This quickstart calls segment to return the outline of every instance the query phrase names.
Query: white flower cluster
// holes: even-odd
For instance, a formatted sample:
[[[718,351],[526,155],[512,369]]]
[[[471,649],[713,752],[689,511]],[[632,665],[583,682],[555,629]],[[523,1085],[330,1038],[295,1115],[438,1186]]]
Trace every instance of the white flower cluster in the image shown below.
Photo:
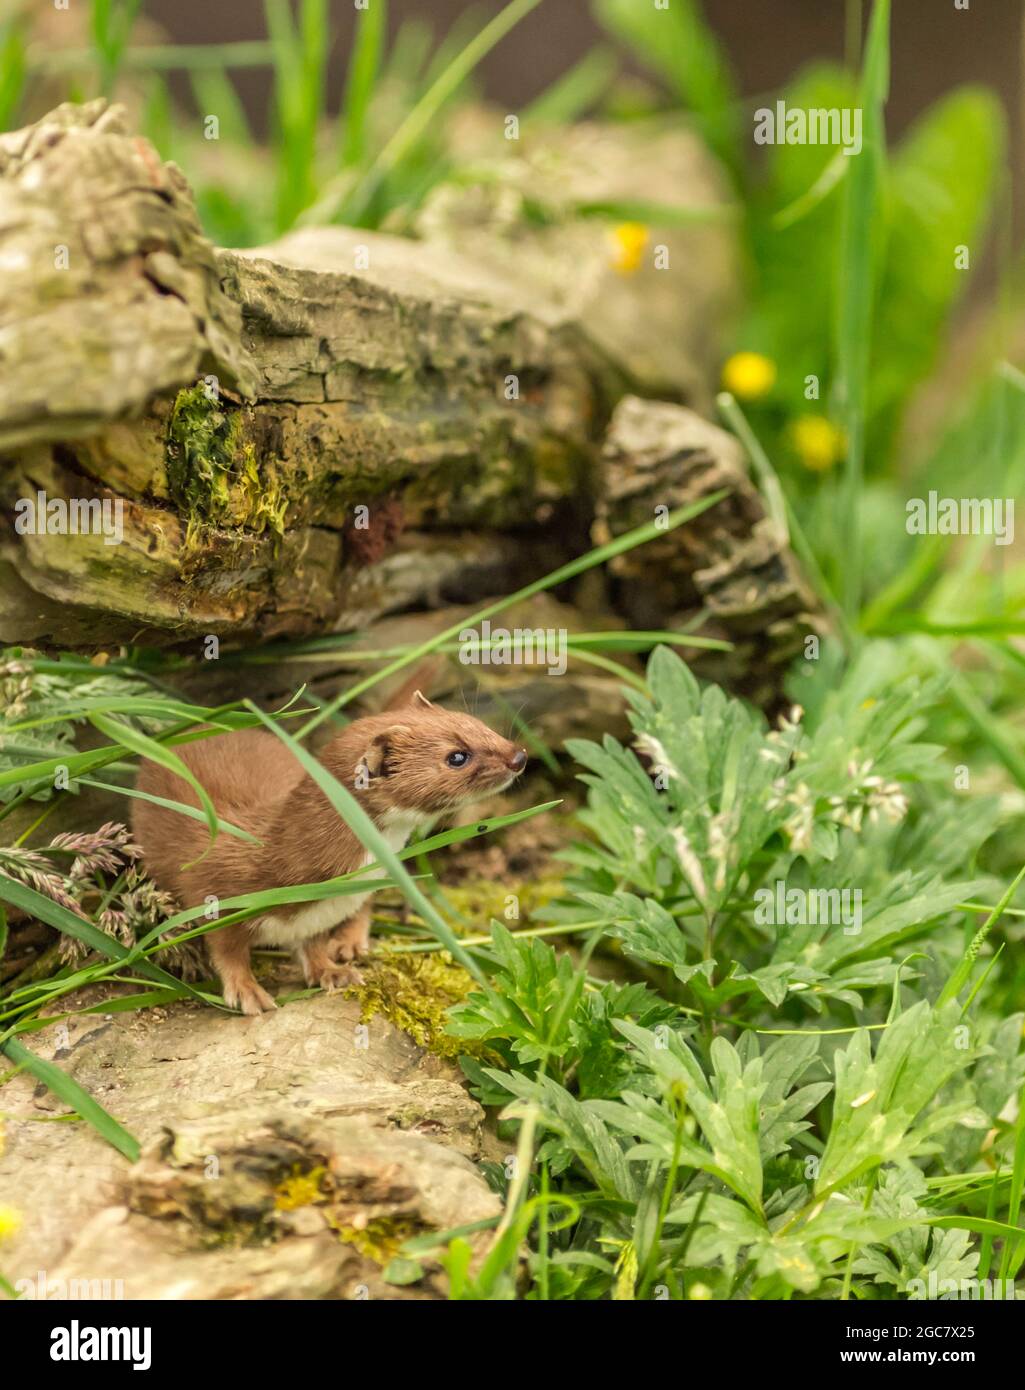
[[[871,759],[861,764],[852,760],[846,771],[853,785],[846,794],[829,797],[827,818],[838,825],[859,834],[866,819],[871,825],[882,819],[898,824],[908,811],[908,799],[900,785],[873,773]],[[767,806],[769,810],[792,808],[782,827],[791,847],[800,852],[810,849],[815,817],[815,797],[804,781],[789,789],[782,778],[774,782]]]

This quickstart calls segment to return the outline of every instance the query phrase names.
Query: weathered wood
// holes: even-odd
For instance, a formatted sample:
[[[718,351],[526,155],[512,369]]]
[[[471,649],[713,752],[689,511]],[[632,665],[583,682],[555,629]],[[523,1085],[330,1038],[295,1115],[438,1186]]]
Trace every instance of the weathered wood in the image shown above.
[[[513,211],[476,187],[440,190],[423,211],[419,240],[340,227],[301,230],[266,249],[216,252],[202,236],[184,177],[125,127],[124,113],[100,103],[63,107],[29,129],[0,137],[0,259],[8,269],[0,302],[0,489],[6,517],[0,537],[0,640],[89,649],[136,641],[194,650],[209,633],[243,643],[333,630],[370,632],[387,616],[479,602],[533,579],[603,537],[726,482],[732,497],[689,527],[621,564],[607,596],[582,589],[579,614],[608,627],[644,617],[670,624],[706,606],[725,636],[745,639],[736,659],[713,668],[736,683],[756,661],[760,696],[776,675],[766,647],[789,651],[807,602],[787,554],[765,536],[762,504],[739,463],[734,442],[679,407],[628,399],[630,390],[701,399],[715,368],[709,310],[730,298],[729,234],[704,225],[666,272],[646,267],[631,278],[610,259],[607,224],[566,211],[597,197],[604,175],[615,198],[664,200],[666,169],[691,181],[674,187],[672,201],[713,208],[722,191],[691,137],[587,127],[567,135],[562,162],[534,149],[509,161]],[[11,511],[40,492],[48,498],[102,498],[122,504],[122,538],[18,531]],[[562,213],[539,230],[524,214],[526,204],[550,206],[562,189]],[[352,679],[343,661],[324,677]],[[702,435],[696,446],[679,444],[679,432]]]
[[[626,397],[618,406],[605,439],[598,533],[602,540],[651,519],[656,507],[678,507],[726,487],[730,495],[706,514],[706,523],[657,538],[641,550],[622,555],[611,563],[612,602],[635,628],[684,629],[702,615],[701,634],[730,640],[734,650],[697,653],[690,661],[702,675],[741,692],[763,706],[774,700],[787,665],[800,653],[806,634],[824,631],[822,612],[783,536],[765,512],[761,497],[749,484],[739,442],[693,412],[674,405]]]
[[[712,409],[717,367],[738,302],[741,271],[727,182],[698,135],[673,118],[549,127],[525,119],[515,139],[508,139],[505,112],[469,105],[459,110],[449,133],[461,178],[434,189],[410,221],[414,233],[508,282],[514,266],[517,301],[550,323],[573,323],[624,368],[638,394],[684,402],[705,414]]]

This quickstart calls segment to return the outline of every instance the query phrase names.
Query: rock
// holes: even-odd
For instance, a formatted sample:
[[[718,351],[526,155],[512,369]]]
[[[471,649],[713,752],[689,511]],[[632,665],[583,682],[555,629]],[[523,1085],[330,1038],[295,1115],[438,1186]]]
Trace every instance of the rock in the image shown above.
[[[32,1046],[83,1085],[144,1147],[139,1164],[130,1165],[85,1123],[53,1123],[66,1106],[23,1073],[5,1086],[6,1150],[0,1158],[0,1199],[23,1212],[23,1229],[3,1251],[2,1271],[11,1282],[36,1284],[38,1270],[56,1282],[121,1280],[125,1298],[415,1298],[444,1296],[444,1279],[437,1264],[424,1259],[424,1277],[413,1286],[392,1286],[381,1273],[401,1239],[496,1216],[501,1206],[472,1160],[482,1153],[484,1112],[465,1090],[454,1067],[426,1054],[380,1016],[362,1026],[356,1001],[317,994],[251,1021],[189,1004],[142,1012],[79,1016],[33,1035]],[[478,1258],[489,1240],[486,1232],[472,1238]]]

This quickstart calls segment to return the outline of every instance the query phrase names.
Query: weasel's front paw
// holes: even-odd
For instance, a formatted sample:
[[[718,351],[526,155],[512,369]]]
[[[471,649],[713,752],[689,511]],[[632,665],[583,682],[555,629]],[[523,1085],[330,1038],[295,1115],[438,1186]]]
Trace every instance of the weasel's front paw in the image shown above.
[[[332,993],[338,990],[363,983],[362,973],[352,964],[331,964],[322,970],[316,983],[326,992]]]
[[[332,957],[337,961],[351,961],[365,958],[369,953],[370,948],[369,931],[369,920],[362,913],[352,921],[336,927],[332,933],[329,947]]]
[[[224,1001],[230,1006],[241,1010],[244,1015],[255,1016],[277,1009],[276,1002],[271,995],[258,984],[254,979],[224,985]]]

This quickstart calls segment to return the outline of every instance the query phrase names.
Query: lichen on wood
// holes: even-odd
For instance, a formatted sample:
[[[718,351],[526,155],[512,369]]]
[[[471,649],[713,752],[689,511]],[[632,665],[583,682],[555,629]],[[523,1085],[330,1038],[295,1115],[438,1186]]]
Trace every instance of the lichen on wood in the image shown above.
[[[211,633],[243,645],[332,631],[366,631],[372,647],[390,615],[428,615],[459,603],[479,607],[674,502],[695,500],[713,477],[730,486],[730,499],[642,553],[641,570],[623,556],[605,595],[581,586],[580,626],[674,625],[704,602],[718,633],[736,644],[730,659],[701,658],[697,667],[768,700],[810,609],[792,558],[765,533],[763,507],[728,438],[675,406],[636,398],[655,389],[704,403],[717,368],[713,318],[727,311],[733,275],[725,190],[688,133],[592,126],[544,138],[509,157],[505,200],[494,201],[492,181],[440,187],[413,226],[420,240],[361,229],[309,228],[250,251],[217,251],[203,238],[185,178],[128,129],[124,112],[100,102],[61,108],[25,130],[0,137],[0,255],[12,266],[0,310],[0,505],[43,490],[54,497],[99,496],[124,505],[124,540],[0,531],[0,639],[90,651],[124,644],[171,645],[195,653]],[[647,265],[627,275],[608,251],[608,225],[587,211],[603,178],[621,199],[661,201],[667,168],[679,176],[673,199],[695,211],[665,272]],[[622,701],[600,695],[612,678],[596,672],[578,684],[584,706],[610,720]],[[662,449],[659,465],[629,463],[638,412],[645,417],[641,454]],[[39,274],[59,241],[69,251],[68,269]],[[651,357],[637,331],[665,342],[672,326],[673,352]],[[675,446],[678,433],[705,429],[698,448]],[[559,714],[536,680],[534,693],[554,723]],[[644,487],[629,491],[622,477],[646,469]]]

